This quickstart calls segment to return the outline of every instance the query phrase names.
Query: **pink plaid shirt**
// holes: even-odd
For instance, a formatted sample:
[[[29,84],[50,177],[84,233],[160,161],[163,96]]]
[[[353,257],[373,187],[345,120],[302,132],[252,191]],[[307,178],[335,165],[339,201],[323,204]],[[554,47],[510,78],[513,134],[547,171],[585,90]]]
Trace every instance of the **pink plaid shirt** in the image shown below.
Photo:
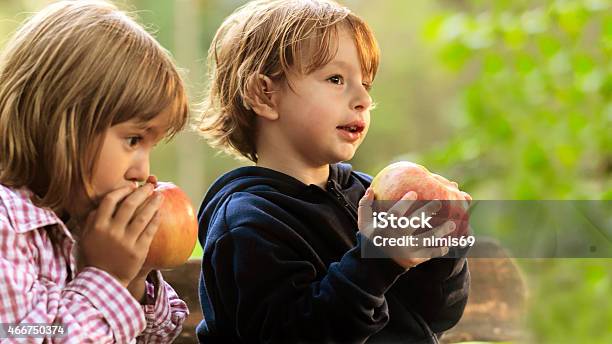
[[[75,276],[75,259],[73,252],[75,241],[66,226],[53,211],[35,206],[29,199],[29,191],[11,189],[0,184],[0,323],[64,324],[65,336],[52,338],[8,339],[14,341],[65,343],[121,343],[138,342],[161,343],[170,342],[180,333],[182,325],[188,314],[188,308],[169,285],[163,281],[161,273],[157,271],[149,276],[154,282],[146,282],[146,293],[154,301],[149,305],[142,305],[114,278],[100,269],[88,267]]]

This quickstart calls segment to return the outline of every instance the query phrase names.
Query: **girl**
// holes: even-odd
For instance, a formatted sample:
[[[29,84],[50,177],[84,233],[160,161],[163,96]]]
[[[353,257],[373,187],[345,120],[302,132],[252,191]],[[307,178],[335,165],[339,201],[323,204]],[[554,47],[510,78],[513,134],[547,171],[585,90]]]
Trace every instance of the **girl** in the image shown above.
[[[0,60],[0,328],[0,337],[39,337],[53,342],[96,343],[141,341],[170,342],[177,336],[188,313],[186,305],[163,279],[161,274],[142,265],[159,222],[157,212],[162,199],[150,183],[141,184],[149,178],[149,154],[157,142],[178,132],[187,123],[188,107],[183,83],[167,52],[136,22],[111,4],[100,1],[62,1],[49,6],[25,22],[8,43]]]

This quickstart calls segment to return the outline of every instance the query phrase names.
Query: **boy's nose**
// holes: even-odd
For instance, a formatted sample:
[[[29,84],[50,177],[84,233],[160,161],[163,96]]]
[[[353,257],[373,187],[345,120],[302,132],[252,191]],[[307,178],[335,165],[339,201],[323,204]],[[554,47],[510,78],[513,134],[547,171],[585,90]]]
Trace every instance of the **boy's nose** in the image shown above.
[[[364,111],[370,108],[372,104],[372,99],[369,93],[362,87],[361,87],[359,91],[357,91],[351,103],[351,108],[359,112]]]

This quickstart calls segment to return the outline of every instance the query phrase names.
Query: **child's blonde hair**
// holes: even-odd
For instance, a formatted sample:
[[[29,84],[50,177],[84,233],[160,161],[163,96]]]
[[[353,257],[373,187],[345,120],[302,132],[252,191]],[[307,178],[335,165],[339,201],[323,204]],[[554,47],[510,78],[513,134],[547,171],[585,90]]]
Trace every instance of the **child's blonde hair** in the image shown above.
[[[334,57],[339,28],[347,28],[352,34],[359,54],[363,75],[372,83],[379,64],[379,49],[371,29],[364,21],[349,10],[332,1],[324,0],[257,0],[249,3],[239,8],[222,23],[213,40],[208,54],[210,75],[209,91],[203,103],[202,115],[197,128],[212,145],[257,163],[257,153],[255,145],[255,114],[247,102],[256,91],[251,88],[252,80],[262,74],[274,80],[283,80],[290,71],[308,74],[327,64]],[[309,54],[310,61],[303,61],[305,52]]]
[[[90,186],[94,165],[101,147],[102,133],[113,125],[133,119],[148,121],[172,105],[173,112],[167,128],[168,138],[183,128],[188,118],[188,104],[182,79],[168,54],[151,35],[126,14],[107,1],[63,1],[50,5],[26,21],[7,44],[0,59],[0,182],[11,187],[27,187],[33,191],[36,204],[54,209],[64,207],[75,193]]]

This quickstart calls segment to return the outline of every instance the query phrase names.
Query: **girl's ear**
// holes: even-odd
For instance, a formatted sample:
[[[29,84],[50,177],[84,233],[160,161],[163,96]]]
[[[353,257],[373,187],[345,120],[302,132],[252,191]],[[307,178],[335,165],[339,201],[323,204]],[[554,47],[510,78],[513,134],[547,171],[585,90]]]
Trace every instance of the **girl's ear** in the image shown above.
[[[279,115],[276,107],[274,93],[279,92],[276,83],[268,77],[262,74],[257,74],[249,78],[247,86],[247,93],[245,96],[245,107],[250,108],[259,116],[272,121],[278,119]]]

